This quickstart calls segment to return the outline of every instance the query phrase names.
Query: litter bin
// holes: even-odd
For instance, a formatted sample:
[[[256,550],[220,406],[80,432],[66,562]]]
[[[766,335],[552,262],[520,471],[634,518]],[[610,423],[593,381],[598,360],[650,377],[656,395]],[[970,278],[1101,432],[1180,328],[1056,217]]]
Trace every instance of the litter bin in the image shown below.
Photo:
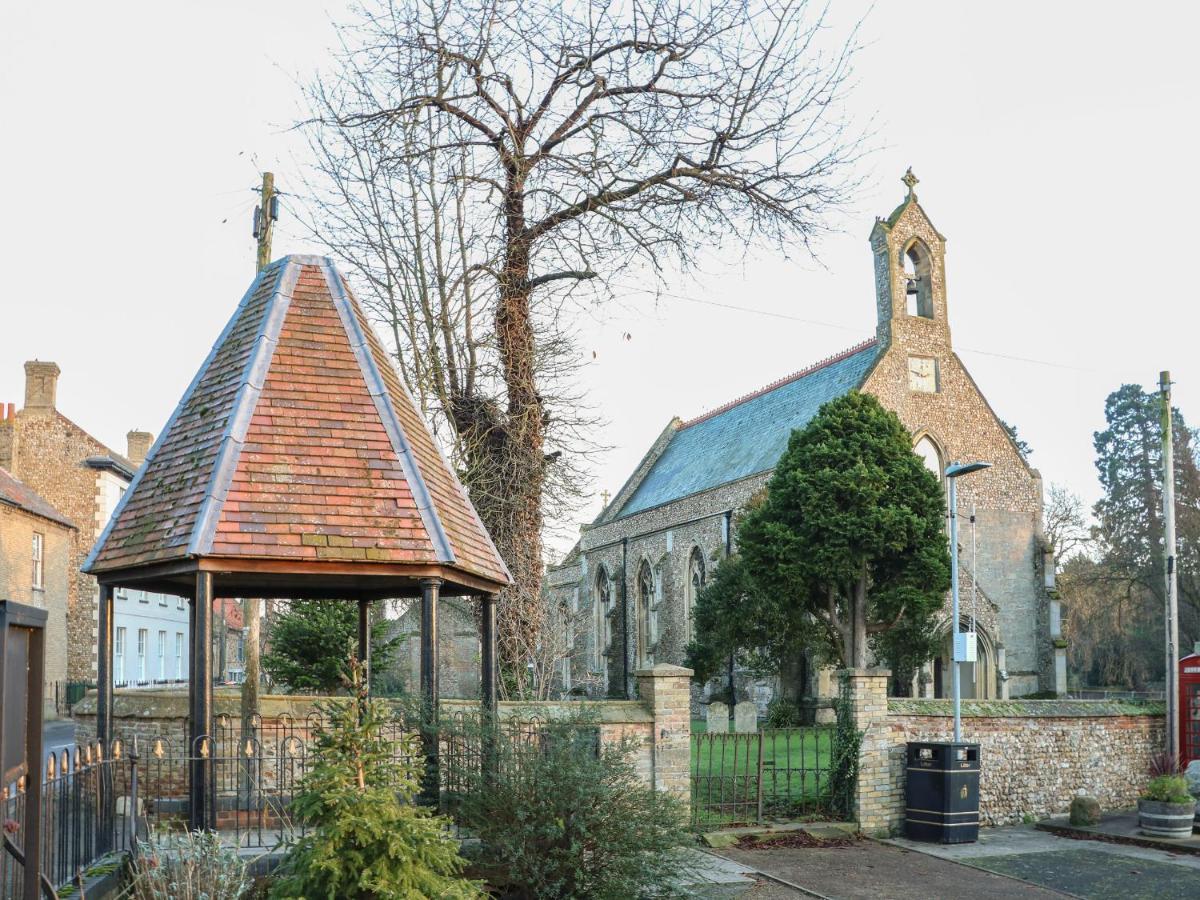
[[[978,839],[979,819],[979,784],[980,760],[978,744],[957,742],[909,742],[907,746],[907,780],[905,821],[907,837],[914,840],[950,844],[974,842]]]

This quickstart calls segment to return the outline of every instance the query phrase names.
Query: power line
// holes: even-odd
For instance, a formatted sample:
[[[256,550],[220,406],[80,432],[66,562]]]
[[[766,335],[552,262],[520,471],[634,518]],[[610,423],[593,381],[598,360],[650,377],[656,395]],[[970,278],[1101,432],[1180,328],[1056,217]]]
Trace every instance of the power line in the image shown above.
[[[624,290],[666,297],[686,302],[815,326],[829,328],[861,334],[861,328],[802,317],[789,314],[689,296],[635,285],[621,284],[615,286]],[[1083,373],[1108,375],[1123,378],[1135,376],[1132,370],[1122,372],[1114,369],[1100,369],[990,351],[958,345],[955,350],[1015,362],[1038,365]]]

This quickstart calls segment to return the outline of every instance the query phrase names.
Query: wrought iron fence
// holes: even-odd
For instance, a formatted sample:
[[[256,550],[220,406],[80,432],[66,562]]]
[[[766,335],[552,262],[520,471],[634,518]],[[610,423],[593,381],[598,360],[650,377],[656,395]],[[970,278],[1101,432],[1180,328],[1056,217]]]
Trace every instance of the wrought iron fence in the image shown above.
[[[117,740],[106,754],[98,743],[89,744],[48,755],[43,768],[44,776],[41,803],[41,868],[44,876],[55,888],[62,888],[110,853],[129,848],[128,804],[119,798],[128,797],[129,762],[123,757],[123,745]],[[11,839],[15,838],[26,813],[26,784],[24,778],[0,790],[0,807],[3,811],[4,829]],[[9,853],[0,853],[0,897],[20,896],[24,872]]]
[[[700,827],[761,823],[769,819],[793,818],[826,811],[830,800],[834,731],[833,726],[806,726],[737,733],[693,733],[691,745],[691,805],[693,826]]]

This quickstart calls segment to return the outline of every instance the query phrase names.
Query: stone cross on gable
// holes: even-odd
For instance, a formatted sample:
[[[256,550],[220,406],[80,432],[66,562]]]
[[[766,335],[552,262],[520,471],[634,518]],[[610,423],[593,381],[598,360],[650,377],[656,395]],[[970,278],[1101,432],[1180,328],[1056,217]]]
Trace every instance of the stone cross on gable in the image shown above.
[[[915,197],[914,190],[915,186],[919,183],[919,179],[914,174],[910,166],[906,171],[905,175],[902,177],[902,181],[908,189],[908,193],[910,197]]]
[[[611,498],[611,494],[606,490],[602,490],[601,494],[602,504],[606,509],[608,505]]]

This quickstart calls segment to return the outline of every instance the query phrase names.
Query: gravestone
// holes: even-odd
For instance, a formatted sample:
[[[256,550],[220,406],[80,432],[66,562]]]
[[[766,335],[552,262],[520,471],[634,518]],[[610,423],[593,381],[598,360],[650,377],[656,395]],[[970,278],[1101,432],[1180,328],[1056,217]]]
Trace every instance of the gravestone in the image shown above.
[[[757,717],[758,709],[756,704],[752,701],[743,701],[736,704],[734,708],[735,731],[739,733],[751,733],[758,731],[758,722]]]
[[[727,733],[729,729],[729,708],[724,702],[714,701],[707,706],[707,733]]]

